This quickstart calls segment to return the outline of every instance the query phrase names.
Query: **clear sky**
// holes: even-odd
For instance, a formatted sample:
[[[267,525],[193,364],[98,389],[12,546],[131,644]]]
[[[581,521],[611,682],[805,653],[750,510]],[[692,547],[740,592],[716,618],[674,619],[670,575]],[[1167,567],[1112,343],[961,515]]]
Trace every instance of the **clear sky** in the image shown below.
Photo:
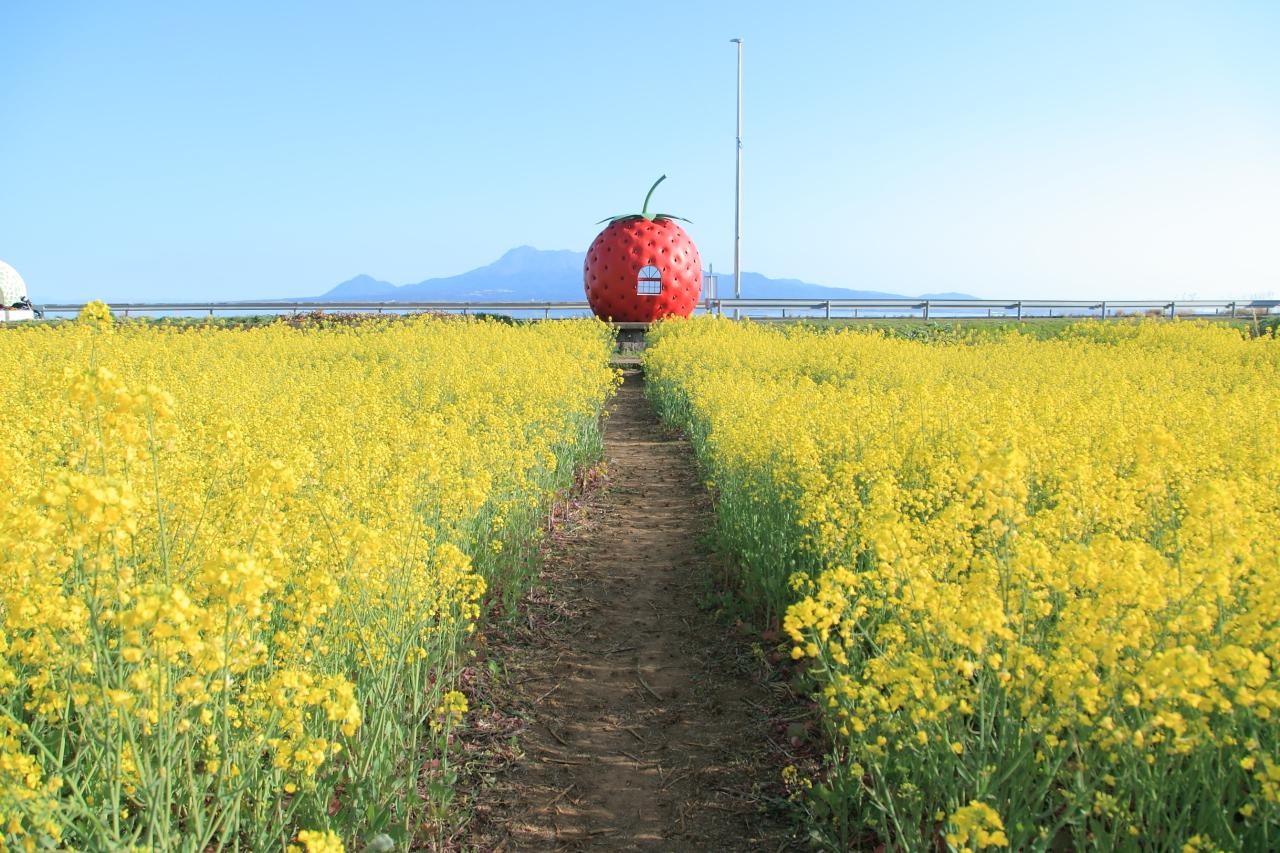
[[[585,250],[605,216],[637,211],[651,181],[666,172],[656,207],[692,218],[691,234],[718,271],[732,267],[735,35],[745,40],[744,269],[828,285],[909,293],[959,290],[986,297],[1097,298],[1280,296],[1280,2],[809,2],[470,2],[60,2],[0,0],[0,256],[24,274],[35,301],[245,298],[317,294],[360,272],[400,284],[481,267],[515,245]]]

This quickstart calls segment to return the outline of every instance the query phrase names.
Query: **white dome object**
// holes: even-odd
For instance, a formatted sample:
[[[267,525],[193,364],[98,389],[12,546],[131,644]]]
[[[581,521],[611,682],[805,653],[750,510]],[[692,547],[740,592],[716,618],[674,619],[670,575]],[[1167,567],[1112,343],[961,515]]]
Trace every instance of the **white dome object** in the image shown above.
[[[0,306],[10,306],[27,296],[27,290],[25,282],[13,267],[3,261],[0,261]]]

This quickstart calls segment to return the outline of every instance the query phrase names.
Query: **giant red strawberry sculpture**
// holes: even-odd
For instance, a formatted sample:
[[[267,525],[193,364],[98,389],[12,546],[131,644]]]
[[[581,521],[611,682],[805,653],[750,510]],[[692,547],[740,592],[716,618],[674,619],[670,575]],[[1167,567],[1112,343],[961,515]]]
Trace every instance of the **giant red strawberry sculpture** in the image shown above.
[[[584,282],[588,303],[598,317],[615,321],[652,322],[666,316],[689,317],[698,302],[702,277],[700,259],[697,248],[673,215],[648,213],[649,203],[655,189],[666,178],[664,174],[649,190],[641,213],[612,218],[588,249],[584,266]]]

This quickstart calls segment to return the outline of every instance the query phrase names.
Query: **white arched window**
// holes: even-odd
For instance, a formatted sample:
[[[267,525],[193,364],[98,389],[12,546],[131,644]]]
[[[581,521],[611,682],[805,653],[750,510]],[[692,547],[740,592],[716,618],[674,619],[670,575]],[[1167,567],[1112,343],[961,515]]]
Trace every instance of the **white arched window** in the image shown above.
[[[640,269],[637,278],[637,295],[656,295],[661,293],[662,287],[662,273],[656,266],[646,265]]]

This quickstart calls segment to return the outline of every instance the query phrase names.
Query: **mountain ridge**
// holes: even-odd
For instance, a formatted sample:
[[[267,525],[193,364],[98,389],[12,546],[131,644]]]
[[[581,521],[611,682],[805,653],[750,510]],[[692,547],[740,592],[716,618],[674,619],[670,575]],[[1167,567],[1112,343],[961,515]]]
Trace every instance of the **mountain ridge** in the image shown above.
[[[577,302],[586,299],[581,276],[586,253],[569,250],[542,250],[524,244],[509,250],[492,263],[457,275],[430,278],[417,282],[398,285],[363,274],[352,277],[318,296],[300,297],[300,301],[375,301],[398,302],[426,301]],[[743,298],[862,299],[923,298],[969,299],[971,295],[956,293],[911,295],[871,290],[859,290],[821,285],[790,278],[773,279],[758,273],[744,271],[741,275]],[[720,296],[732,296],[732,277],[721,273],[719,277]]]

